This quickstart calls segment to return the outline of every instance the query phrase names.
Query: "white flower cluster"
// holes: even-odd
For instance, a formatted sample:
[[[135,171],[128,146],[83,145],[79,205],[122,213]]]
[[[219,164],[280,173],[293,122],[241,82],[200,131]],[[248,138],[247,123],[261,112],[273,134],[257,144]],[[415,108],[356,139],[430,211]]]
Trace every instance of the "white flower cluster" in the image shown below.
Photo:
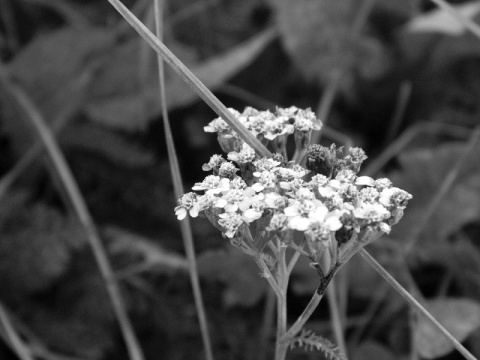
[[[253,134],[265,145],[271,144],[275,151],[283,152],[287,137],[291,134],[295,134],[296,139],[302,136],[310,138],[309,135],[312,130],[320,130],[322,125],[321,121],[317,119],[314,113],[309,109],[304,110],[293,106],[288,108],[277,108],[275,113],[268,111],[260,111],[248,106],[242,113],[230,108],[229,111]],[[223,119],[218,118],[210,122],[208,126],[204,127],[205,132],[216,132],[218,135],[218,139],[223,151],[227,153],[234,151],[240,151],[242,141]]]
[[[387,179],[375,179],[364,176],[356,176],[361,164],[366,157],[362,149],[353,148],[343,157],[341,149],[322,147],[318,145],[311,146],[307,153],[307,169],[297,164],[286,162],[282,156],[277,154],[270,158],[261,158],[245,143],[237,138],[223,120],[216,119],[205,129],[236,138],[237,146],[228,152],[227,160],[220,155],[215,155],[203,166],[204,170],[214,172],[201,182],[195,184],[192,189],[202,194],[191,192],[184,195],[179,199],[175,212],[180,221],[188,214],[193,217],[203,214],[230,239],[245,236],[245,232],[249,232],[250,238],[260,241],[275,235],[288,243],[292,231],[303,232],[307,241],[309,252],[312,257],[318,259],[327,248],[332,252],[366,229],[388,234],[392,225],[398,222],[411,195],[395,186]],[[293,108],[277,109],[277,115],[248,108],[239,117],[254,134],[270,138],[293,131],[294,124],[301,124],[302,128],[315,128],[318,124],[309,110],[305,111]],[[271,131],[276,123],[281,124],[276,132]],[[292,117],[295,121],[293,125],[288,122]]]

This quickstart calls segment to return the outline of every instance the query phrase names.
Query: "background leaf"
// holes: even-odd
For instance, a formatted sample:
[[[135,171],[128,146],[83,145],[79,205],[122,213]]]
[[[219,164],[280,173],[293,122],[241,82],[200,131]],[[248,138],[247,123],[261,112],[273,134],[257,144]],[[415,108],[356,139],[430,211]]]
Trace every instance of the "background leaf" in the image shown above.
[[[472,332],[480,326],[480,303],[470,299],[450,298],[428,301],[426,305],[428,310],[455,338],[461,342],[465,340]],[[424,317],[420,317],[414,329],[414,338],[416,347],[420,355],[425,358],[431,359],[446,355],[454,349],[453,345],[435,328]]]
[[[435,32],[450,35],[458,35],[463,34],[466,30],[465,26],[455,17],[443,9],[436,8],[428,12],[420,15],[411,20],[406,26],[408,32]],[[452,7],[465,18],[474,18],[480,11],[480,3],[476,1],[473,1],[458,5]]]
[[[346,89],[351,85],[354,73],[360,73],[374,78],[385,72],[389,65],[388,55],[380,41],[367,31],[357,34],[352,34],[352,24],[364,1],[342,0],[338,1],[318,0],[302,0],[293,2],[288,0],[276,0],[271,2],[275,7],[277,15],[277,21],[285,49],[297,64],[299,70],[308,78],[319,78],[322,84],[327,83],[336,72],[341,71],[345,76],[342,84]]]
[[[460,157],[465,148],[464,143],[446,143],[435,148],[411,150],[400,155],[399,159],[402,170],[397,172],[390,177],[395,185],[411,193],[413,197],[401,222],[393,228],[391,236],[398,239],[406,239],[418,223],[418,219],[423,216],[425,208],[435,195],[439,187],[454,164]],[[422,233],[422,238],[436,242],[444,240],[451,234],[470,222],[478,220],[480,213],[480,169],[478,165],[478,158],[480,154],[480,146],[478,145],[465,161],[455,184],[445,197]]]
[[[142,76],[140,72],[141,59],[139,55],[142,43],[136,39],[120,46],[116,49],[110,64],[102,69],[90,95],[90,99],[86,107],[87,113],[92,120],[107,126],[130,131],[144,128],[154,117],[159,115],[161,111],[157,75],[157,69],[154,61],[146,61],[151,65],[141,71],[145,72]],[[275,33],[270,29],[260,33],[247,41],[238,45],[226,52],[210,58],[201,62],[187,58],[180,53],[179,57],[190,69],[210,90],[214,90],[220,86],[255,59],[258,55],[272,40]],[[166,94],[169,111],[186,106],[198,100],[198,96],[170,69],[166,67]],[[176,53],[177,46],[173,45],[172,51]],[[153,52],[149,52],[148,56],[153,58]]]

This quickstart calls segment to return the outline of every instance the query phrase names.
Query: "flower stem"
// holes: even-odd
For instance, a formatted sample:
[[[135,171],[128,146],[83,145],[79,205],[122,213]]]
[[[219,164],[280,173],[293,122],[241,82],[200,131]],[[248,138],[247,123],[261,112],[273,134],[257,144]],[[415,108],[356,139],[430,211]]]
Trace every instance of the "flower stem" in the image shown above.
[[[328,285],[333,278],[336,273],[342,265],[341,263],[336,263],[334,267],[330,271],[327,276],[321,279],[320,283],[316,291],[307,305],[303,312],[296,321],[280,340],[280,342],[287,344],[291,341],[296,334],[301,330],[311,316],[323,297],[323,296]]]
[[[279,241],[278,247],[279,251],[277,271],[277,284],[279,285],[280,293],[277,297],[277,330],[276,343],[275,360],[284,360],[288,349],[288,343],[280,341],[286,333],[287,323],[287,300],[286,298],[287,294],[288,280],[289,276],[287,268],[285,254],[286,256],[286,249]]]

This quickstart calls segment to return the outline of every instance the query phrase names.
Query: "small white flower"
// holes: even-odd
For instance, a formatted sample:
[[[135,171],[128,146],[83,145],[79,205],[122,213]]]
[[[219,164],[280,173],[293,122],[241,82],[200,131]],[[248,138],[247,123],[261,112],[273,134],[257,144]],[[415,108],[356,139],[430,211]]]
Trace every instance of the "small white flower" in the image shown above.
[[[231,131],[231,130],[228,124],[221,118],[216,118],[207,125],[209,126],[205,126],[204,129],[205,132],[214,132],[223,133]]]
[[[349,169],[344,169],[340,171],[339,171],[336,176],[335,179],[341,183],[353,183],[356,177],[356,173],[353,171]]]
[[[234,151],[229,153],[227,157],[228,159],[236,162],[239,164],[243,164],[248,163],[253,161],[256,155],[254,150],[248,144],[244,143],[243,142],[241,151],[237,152]]]
[[[225,162],[225,159],[220,155],[215,154],[210,158],[209,162],[205,164],[202,166],[202,170],[207,171],[209,171],[213,169],[218,169],[223,162]]]
[[[375,186],[377,189],[377,190],[381,191],[384,189],[392,187],[392,182],[387,178],[381,178],[375,180]]]
[[[329,180],[328,179],[325,175],[317,174],[312,177],[310,181],[310,184],[315,187],[327,185]]]
[[[357,177],[355,181],[355,185],[360,186],[375,186],[375,181],[373,178],[366,176],[359,176],[361,177]]]
[[[383,205],[388,208],[396,207],[401,209],[405,208],[407,203],[412,197],[412,195],[405,191],[401,189],[394,187],[390,187],[392,188],[387,188],[382,190],[380,194],[379,202]]]
[[[287,230],[287,219],[286,215],[281,213],[277,213],[272,216],[269,226],[265,229],[268,231],[282,231]]]
[[[373,187],[366,187],[362,189],[361,189],[359,193],[359,199],[364,202],[373,203],[377,202],[378,199],[380,194],[379,193],[377,189]]]
[[[363,203],[360,207],[355,209],[353,213],[356,218],[366,220],[368,223],[381,222],[386,219],[390,218],[391,214],[384,206],[378,203],[370,204],[372,203]]]
[[[192,217],[197,217],[200,210],[201,210],[199,205],[197,201],[197,194],[189,192],[191,193],[184,194],[181,198],[178,199],[178,205],[175,209],[175,213],[179,221],[185,218],[188,212]]]
[[[277,209],[285,207],[286,203],[286,201],[284,197],[277,193],[273,192],[268,192],[270,193],[265,194],[265,198],[264,200],[267,208],[273,209]]]
[[[257,170],[258,171],[254,172],[254,176],[261,176],[255,174],[259,174],[264,171],[269,171],[278,166],[281,164],[280,162],[272,159],[273,158],[267,158],[265,157],[260,159],[253,162],[253,164]]]
[[[201,190],[205,190],[208,194],[217,194],[228,190],[230,181],[229,179],[220,177],[215,175],[208,175],[202,183],[197,183],[191,188],[197,191]]]
[[[262,171],[259,175],[256,183],[252,185],[252,188],[257,192],[263,191],[265,189],[271,189],[275,188],[276,184],[276,177],[272,172],[266,171]]]
[[[252,197],[252,200],[250,206],[252,207],[243,212],[243,216],[245,221],[249,223],[260,218],[263,214],[264,209],[266,208],[266,204],[264,200],[265,194],[264,196],[263,192]]]
[[[237,213],[224,213],[219,215],[219,217],[218,224],[224,229],[224,233],[227,237],[232,238],[243,223],[243,221],[242,216]]]

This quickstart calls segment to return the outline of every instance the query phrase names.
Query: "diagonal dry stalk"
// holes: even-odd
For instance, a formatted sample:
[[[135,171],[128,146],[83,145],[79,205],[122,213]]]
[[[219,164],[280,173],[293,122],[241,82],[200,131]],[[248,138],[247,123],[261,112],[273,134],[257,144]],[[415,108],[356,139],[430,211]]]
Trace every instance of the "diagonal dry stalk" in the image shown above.
[[[175,57],[157,37],[152,33],[118,0],[108,0],[117,10],[163,59],[167,63],[176,71],[179,75],[208,105],[232,127],[241,137],[249,145],[261,156],[271,156],[271,153],[233,116],[226,108],[200,81],[179,59]],[[428,312],[421,304],[416,301],[409,301],[409,305],[427,317],[432,323],[436,327],[444,333],[448,333]],[[450,333],[449,339],[452,343],[467,359],[471,360],[476,359],[457,341],[453,337]],[[410,299],[414,298],[391,277],[386,276],[385,278],[389,284],[404,295],[408,294]],[[369,261],[368,263],[378,272],[382,274],[389,274],[380,264],[376,265]],[[291,332],[292,328],[285,334],[294,336],[297,332]],[[316,293],[313,297],[312,301],[318,305]],[[302,327],[308,319],[301,319]],[[366,250],[362,250],[362,254],[368,254]],[[285,338],[281,341],[289,341]],[[297,328],[299,323],[296,322]]]
[[[9,316],[7,310],[1,302],[0,305],[0,323],[4,329],[7,340],[18,357],[22,360],[33,360],[34,358],[32,355],[31,351],[21,338],[15,329]]]
[[[143,354],[128,316],[119,286],[95,225],[75,180],[62,153],[58,144],[51,131],[46,124],[40,112],[22,89],[8,81],[3,73],[0,73],[0,81],[11,94],[15,100],[26,114],[37,134],[53,164],[53,169],[57,178],[59,179],[71,203],[74,212],[83,226],[96,261],[98,265],[106,286],[107,291],[117,320],[126,344],[129,355],[131,360],[144,360]]]
[[[187,258],[189,265],[189,273],[198,317],[200,325],[203,343],[207,360],[214,360],[208,328],[208,324],[202,298],[193,239],[193,236],[189,217],[180,222],[181,231]],[[178,159],[168,116],[165,85],[164,67],[162,58],[158,55],[158,63],[161,106],[169,161],[176,199],[185,193]],[[158,38],[162,40],[163,34],[163,0],[155,0],[154,5],[155,13],[156,33]]]

